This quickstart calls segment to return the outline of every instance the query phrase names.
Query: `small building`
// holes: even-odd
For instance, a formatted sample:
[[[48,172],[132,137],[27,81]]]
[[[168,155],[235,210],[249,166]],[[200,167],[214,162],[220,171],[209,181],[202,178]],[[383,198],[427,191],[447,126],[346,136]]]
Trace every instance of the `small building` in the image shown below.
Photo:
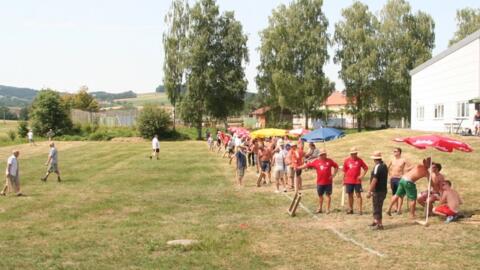
[[[280,124],[283,125],[288,123],[288,126],[291,126],[293,115],[288,109],[273,108],[266,106],[257,109],[250,113],[250,117],[255,118],[255,124],[254,128],[264,128],[268,127],[271,123],[275,123],[274,125]]]
[[[464,130],[468,128],[473,130],[473,117],[475,113],[475,109],[479,109],[480,85],[480,29],[452,46],[411,71],[411,128],[415,130],[446,132],[455,132]]]

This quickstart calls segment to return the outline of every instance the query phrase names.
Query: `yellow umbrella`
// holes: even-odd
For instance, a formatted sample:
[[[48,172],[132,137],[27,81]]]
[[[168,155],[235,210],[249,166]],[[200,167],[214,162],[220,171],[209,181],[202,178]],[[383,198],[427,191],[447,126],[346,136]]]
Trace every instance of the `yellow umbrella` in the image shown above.
[[[285,136],[287,133],[287,131],[283,129],[278,129],[268,128],[266,129],[261,129],[250,133],[250,136],[253,138],[261,138],[268,137],[281,136]]]

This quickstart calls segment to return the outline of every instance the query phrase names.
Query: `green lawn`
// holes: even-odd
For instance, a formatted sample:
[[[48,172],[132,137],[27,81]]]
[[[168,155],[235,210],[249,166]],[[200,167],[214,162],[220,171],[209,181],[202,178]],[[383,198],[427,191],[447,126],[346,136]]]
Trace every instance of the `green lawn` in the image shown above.
[[[147,104],[148,104],[169,105],[170,104],[166,94],[164,93],[148,93],[144,94],[138,94],[136,98],[120,99],[115,100],[115,102],[125,102],[133,104],[135,106],[143,106]]]
[[[186,141],[182,142],[162,142],[161,161],[147,159],[150,143],[88,142],[59,142],[60,166],[65,181],[58,184],[53,176],[46,184],[40,181],[48,148],[44,141],[37,148],[24,145],[0,148],[0,160],[4,161],[14,147],[21,150],[20,162],[23,191],[29,196],[21,198],[10,196],[0,198],[3,202],[0,206],[0,253],[0,269],[328,269],[379,268],[412,269],[427,265],[429,269],[475,269],[480,263],[480,225],[454,224],[445,225],[435,217],[429,227],[422,227],[409,221],[406,215],[385,218],[386,231],[372,232],[365,226],[371,221],[370,203],[366,204],[367,214],[347,216],[339,210],[340,184],[335,186],[332,205],[338,210],[331,215],[320,215],[315,219],[301,209],[294,219],[285,214],[290,201],[287,197],[273,193],[273,187],[254,188],[254,171],[250,170],[246,175],[247,187],[239,189],[233,186],[233,167],[214,153],[208,153],[204,142]],[[480,183],[475,179],[478,170],[474,167],[480,159],[478,151],[471,154],[457,153],[449,154],[433,152],[445,168],[445,173],[465,199],[464,209],[471,212],[479,209]],[[377,149],[390,154],[392,146],[399,146],[390,139],[411,133],[406,131],[388,130],[384,131],[352,134],[340,140],[326,144],[332,158],[340,162],[349,148],[356,144],[364,157]],[[315,210],[316,196],[313,187],[313,173],[307,172],[305,181],[307,185],[303,202],[308,209]],[[186,248],[172,248],[165,244],[169,240],[186,238],[200,240],[199,244]],[[384,257],[373,255],[352,242],[339,238],[330,227],[364,246],[383,253]],[[427,154],[400,144],[409,159],[416,160]],[[480,139],[468,138],[474,149],[480,149]],[[424,180],[419,189],[426,185]]]

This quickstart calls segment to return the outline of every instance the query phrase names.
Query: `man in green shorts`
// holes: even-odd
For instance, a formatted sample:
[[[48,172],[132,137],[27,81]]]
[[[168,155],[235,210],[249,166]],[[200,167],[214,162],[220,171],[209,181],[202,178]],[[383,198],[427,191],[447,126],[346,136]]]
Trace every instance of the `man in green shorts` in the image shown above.
[[[48,166],[47,172],[46,174],[41,180],[45,182],[50,174],[53,172],[57,174],[57,181],[61,183],[60,173],[58,167],[58,153],[54,143],[50,143],[50,151],[48,157],[48,159],[45,165]]]
[[[391,210],[394,205],[396,205],[398,200],[406,195],[409,202],[410,214],[411,218],[415,218],[415,208],[416,204],[417,194],[416,182],[420,179],[424,177],[428,179],[429,175],[429,168],[431,164],[431,158],[427,158],[423,160],[422,164],[416,164],[413,168],[403,175],[399,182],[399,185],[396,194],[392,198],[390,205],[387,212],[388,215],[391,216]]]

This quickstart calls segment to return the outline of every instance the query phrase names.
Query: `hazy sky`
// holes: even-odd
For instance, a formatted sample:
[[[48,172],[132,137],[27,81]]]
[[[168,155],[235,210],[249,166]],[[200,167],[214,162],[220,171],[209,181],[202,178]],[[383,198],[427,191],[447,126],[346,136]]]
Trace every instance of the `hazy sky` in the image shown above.
[[[162,34],[164,30],[164,17],[171,4],[171,0],[84,0],[80,1],[66,0],[0,0],[0,84],[5,85],[36,88],[48,87],[63,91],[75,91],[82,85],[87,85],[91,91],[102,91],[117,92],[131,90],[138,92],[152,92],[162,81],[163,50],[162,45]],[[221,10],[234,10],[237,19],[241,21],[249,38],[248,43],[250,58],[246,71],[250,91],[256,91],[254,78],[259,60],[257,49],[260,44],[258,33],[267,26],[269,16],[274,8],[283,3],[289,3],[289,0],[217,0]],[[436,36],[434,55],[445,49],[456,28],[455,13],[457,9],[467,7],[480,7],[480,0],[413,0],[409,2],[415,11],[422,10],[433,16],[436,24],[435,30]],[[341,17],[341,9],[353,4],[353,0],[325,0],[324,10],[330,22],[329,33],[333,36],[333,26]],[[338,68],[332,61],[324,68],[328,77],[336,82],[337,89],[343,89],[343,84],[338,78]],[[371,11],[377,13],[387,1],[365,0]],[[329,55],[333,55],[332,47]]]

